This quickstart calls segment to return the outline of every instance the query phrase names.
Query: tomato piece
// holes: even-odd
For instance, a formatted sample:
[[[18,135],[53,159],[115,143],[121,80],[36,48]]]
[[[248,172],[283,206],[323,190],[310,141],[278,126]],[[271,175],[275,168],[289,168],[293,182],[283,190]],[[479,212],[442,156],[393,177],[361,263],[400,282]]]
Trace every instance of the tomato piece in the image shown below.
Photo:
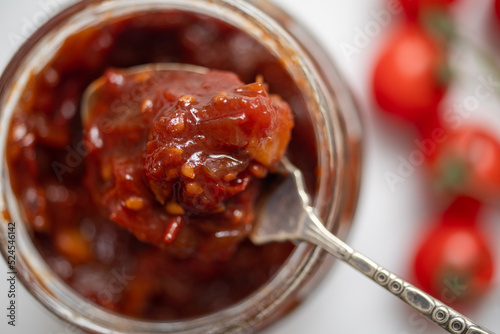
[[[426,235],[418,247],[414,261],[414,274],[419,287],[430,294],[448,304],[458,305],[478,299],[487,292],[491,284],[494,271],[494,265],[491,248],[484,236],[473,224],[459,225],[440,224]]]
[[[426,13],[431,12],[446,12],[449,6],[456,2],[455,0],[399,0],[404,12],[408,19],[412,20],[417,19]]]
[[[437,113],[438,106],[444,95],[447,86],[442,75],[445,65],[445,52],[435,40],[422,28],[414,23],[405,23],[395,31],[383,49],[375,64],[372,82],[374,97],[379,106],[386,112],[413,123],[419,123]]]
[[[431,173],[439,189],[449,192],[467,195],[482,199],[486,199],[500,195],[500,142],[495,136],[484,129],[476,126],[467,125],[449,133],[446,140],[441,145],[437,146],[436,153],[429,158],[430,162]]]
[[[73,263],[84,263],[90,261],[92,258],[92,253],[89,242],[83,238],[79,230],[72,228],[67,228],[54,231],[54,235],[53,240],[55,248],[69,260]]]

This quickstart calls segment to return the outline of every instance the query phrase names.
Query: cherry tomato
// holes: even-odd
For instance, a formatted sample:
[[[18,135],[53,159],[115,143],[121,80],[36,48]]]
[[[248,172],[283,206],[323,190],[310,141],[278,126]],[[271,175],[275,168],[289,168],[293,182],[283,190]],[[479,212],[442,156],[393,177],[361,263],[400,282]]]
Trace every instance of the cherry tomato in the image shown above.
[[[441,218],[440,224],[445,225],[455,226],[460,225],[476,225],[478,221],[478,217],[482,206],[482,202],[472,197],[461,195],[453,199],[452,203],[448,208],[443,214]]]
[[[438,43],[419,26],[415,23],[408,22],[397,28],[395,32],[383,49],[375,64],[372,83],[375,100],[385,112],[414,123],[420,122],[424,119],[436,114],[440,102],[446,90],[446,85],[443,81],[441,75],[445,68],[445,53]]]
[[[426,236],[418,247],[414,262],[414,274],[418,286],[428,293],[448,304],[461,305],[465,302],[469,302],[478,299],[488,291],[492,281],[494,270],[494,265],[491,249],[483,234],[472,224],[439,224]]]
[[[419,18],[421,15],[431,11],[446,11],[450,5],[456,1],[454,0],[399,0],[399,1],[407,17],[411,20]]]
[[[470,125],[466,125],[454,131],[449,132],[442,144],[437,147],[435,154],[429,158],[430,162],[431,172],[438,188],[445,191],[460,194],[464,194],[481,199],[489,199],[500,195],[500,143],[497,137],[496,137],[484,129]]]
[[[497,19],[500,24],[500,0],[495,0],[494,7],[496,8],[494,8],[496,16]]]

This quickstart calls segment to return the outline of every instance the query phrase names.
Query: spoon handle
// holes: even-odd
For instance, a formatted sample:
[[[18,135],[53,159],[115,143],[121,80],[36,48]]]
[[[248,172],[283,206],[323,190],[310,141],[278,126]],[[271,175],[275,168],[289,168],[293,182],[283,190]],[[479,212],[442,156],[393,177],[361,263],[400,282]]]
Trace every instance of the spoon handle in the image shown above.
[[[495,334],[488,330],[477,324],[453,309],[407,282],[400,277],[387,270],[353,249],[331,233],[325,228],[310,206],[306,206],[307,215],[305,215],[300,239],[311,242],[327,251],[356,269],[393,294],[397,296],[421,314],[426,317],[439,326],[451,333],[458,334]]]

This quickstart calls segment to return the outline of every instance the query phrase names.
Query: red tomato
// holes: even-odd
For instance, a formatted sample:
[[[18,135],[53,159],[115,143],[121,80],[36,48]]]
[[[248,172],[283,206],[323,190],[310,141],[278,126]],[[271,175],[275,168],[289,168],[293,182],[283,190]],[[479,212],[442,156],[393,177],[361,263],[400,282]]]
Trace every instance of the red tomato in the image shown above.
[[[409,19],[416,19],[420,16],[426,12],[435,11],[446,11],[451,4],[455,2],[455,0],[399,0],[404,12]]]
[[[474,198],[466,196],[457,196],[448,208],[443,214],[441,218],[440,224],[445,225],[457,226],[458,225],[475,225],[478,220],[477,218],[479,214],[482,207],[482,203],[478,200]]]
[[[500,21],[500,0],[495,0],[494,7],[495,5],[495,13],[499,23]]]
[[[437,147],[435,154],[430,157],[431,174],[433,175],[437,186],[443,190],[460,194],[464,194],[482,199],[487,199],[500,195],[500,143],[498,138],[481,128],[469,125],[462,127],[455,131],[449,133],[442,144]]]
[[[477,299],[487,292],[491,284],[494,271],[494,264],[490,247],[482,233],[473,224],[463,225],[440,224],[426,236],[419,246],[414,261],[414,272],[417,283],[422,289],[447,304],[459,304]]]
[[[435,114],[447,87],[440,79],[445,62],[445,54],[436,42],[420,27],[414,23],[405,23],[404,25],[396,29],[394,34],[385,46],[375,64],[372,84],[375,100],[383,110],[405,120],[416,123]]]

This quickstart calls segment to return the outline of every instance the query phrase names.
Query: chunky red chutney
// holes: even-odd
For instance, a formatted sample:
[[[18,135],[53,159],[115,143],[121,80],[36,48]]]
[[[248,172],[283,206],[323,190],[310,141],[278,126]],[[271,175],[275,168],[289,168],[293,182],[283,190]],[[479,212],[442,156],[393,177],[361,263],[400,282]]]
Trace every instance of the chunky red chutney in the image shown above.
[[[32,75],[13,116],[8,139],[7,156],[12,186],[32,230],[36,247],[56,274],[83,297],[110,310],[141,319],[172,320],[203,315],[231,305],[246,297],[268,281],[286,260],[294,246],[285,242],[256,247],[245,238],[255,215],[254,203],[268,181],[267,172],[273,171],[290,138],[291,108],[295,123],[286,155],[303,170],[311,194],[315,189],[316,149],[312,127],[302,95],[278,60],[256,41],[238,29],[212,18],[183,11],[142,14],[104,23],[77,33],[67,39],[55,56],[40,72]],[[148,63],[185,63],[203,66],[215,70],[206,74],[169,73],[167,77],[123,77],[119,69]],[[104,93],[91,102],[88,115],[82,120],[80,106],[85,87],[101,76],[105,77]]]
[[[237,244],[251,232],[255,203],[260,187],[259,179],[266,177],[268,169],[274,169],[286,151],[293,125],[292,115],[289,106],[276,95],[269,96],[262,83],[243,84],[234,73],[217,71],[202,73],[178,70],[108,70],[92,91],[83,118],[84,136],[87,150],[85,183],[95,203],[101,203],[110,219],[131,231],[141,240],[168,250],[175,256],[183,258],[197,256],[210,260],[230,257]]]

